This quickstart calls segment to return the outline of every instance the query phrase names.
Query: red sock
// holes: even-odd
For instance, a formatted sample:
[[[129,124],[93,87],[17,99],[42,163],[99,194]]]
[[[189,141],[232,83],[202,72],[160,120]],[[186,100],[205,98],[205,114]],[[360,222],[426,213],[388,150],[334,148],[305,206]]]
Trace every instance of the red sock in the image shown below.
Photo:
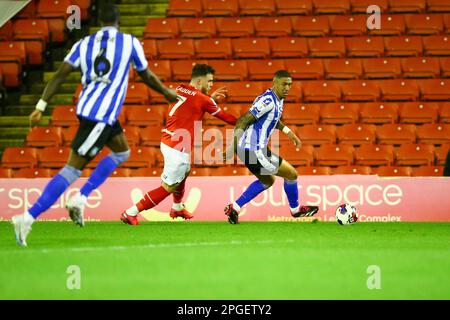
[[[165,199],[170,193],[167,191],[161,186],[160,187],[150,191],[145,194],[144,196],[136,205],[139,211],[140,212],[144,210],[147,210],[154,207],[155,206]]]
[[[173,194],[173,197],[174,203],[181,203],[185,192],[185,186],[186,178],[185,178],[176,189]]]

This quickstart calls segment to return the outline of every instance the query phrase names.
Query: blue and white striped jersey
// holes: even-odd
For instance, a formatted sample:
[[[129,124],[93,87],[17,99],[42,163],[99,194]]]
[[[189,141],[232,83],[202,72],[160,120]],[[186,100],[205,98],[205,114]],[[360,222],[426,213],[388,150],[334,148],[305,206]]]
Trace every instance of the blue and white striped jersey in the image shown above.
[[[120,112],[127,91],[130,63],[133,63],[134,67],[137,71],[143,71],[148,67],[148,63],[145,57],[143,49],[138,39],[131,35],[119,32],[115,27],[105,27],[97,32],[78,41],[72,48],[69,54],[65,57],[64,61],[76,68],[80,67],[82,75],[82,80],[83,89],[80,94],[77,106],[77,115],[95,122],[104,122],[111,125],[115,123]]]
[[[239,142],[239,146],[241,149],[254,150],[264,149],[268,144],[269,139],[282,115],[283,109],[283,100],[279,100],[278,98],[271,88],[256,98],[252,106],[249,111],[256,119],[244,132]]]

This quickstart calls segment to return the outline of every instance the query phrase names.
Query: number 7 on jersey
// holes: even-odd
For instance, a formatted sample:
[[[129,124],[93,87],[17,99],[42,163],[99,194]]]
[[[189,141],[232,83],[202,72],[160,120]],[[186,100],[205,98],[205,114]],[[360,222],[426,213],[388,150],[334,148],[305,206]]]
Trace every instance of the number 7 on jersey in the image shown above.
[[[179,95],[178,97],[179,101],[175,104],[169,113],[169,116],[173,116],[173,115],[178,108],[187,100],[187,98]]]

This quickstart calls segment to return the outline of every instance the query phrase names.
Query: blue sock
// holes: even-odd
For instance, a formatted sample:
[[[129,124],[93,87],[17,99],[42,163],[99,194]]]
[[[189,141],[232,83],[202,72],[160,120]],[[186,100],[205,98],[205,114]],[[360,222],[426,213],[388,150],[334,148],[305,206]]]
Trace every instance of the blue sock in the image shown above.
[[[36,203],[30,208],[28,212],[36,219],[38,216],[51,207],[64,192],[81,174],[82,172],[70,166],[66,165],[59,173],[52,178],[45,188],[42,194],[38,199]]]
[[[85,184],[80,190],[80,193],[85,196],[88,197],[91,192],[102,184],[118,166],[119,164],[115,161],[113,159],[109,154],[101,160]]]
[[[262,192],[268,188],[268,187],[261,183],[261,181],[257,180],[250,184],[249,186],[245,191],[236,201],[237,204],[241,207],[248,203],[249,202]]]
[[[289,181],[285,180],[284,185],[284,189],[287,196],[290,208],[294,209],[298,207],[299,205],[299,196],[298,189],[297,180]]]

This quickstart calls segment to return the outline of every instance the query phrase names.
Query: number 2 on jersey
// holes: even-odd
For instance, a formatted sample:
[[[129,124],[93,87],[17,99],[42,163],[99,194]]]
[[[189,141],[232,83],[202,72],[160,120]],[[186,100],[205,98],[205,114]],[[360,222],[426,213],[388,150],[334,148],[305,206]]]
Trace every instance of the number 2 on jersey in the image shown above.
[[[169,116],[173,116],[173,115],[178,108],[187,100],[187,98],[179,95],[178,97],[179,101],[175,104],[169,113]]]

